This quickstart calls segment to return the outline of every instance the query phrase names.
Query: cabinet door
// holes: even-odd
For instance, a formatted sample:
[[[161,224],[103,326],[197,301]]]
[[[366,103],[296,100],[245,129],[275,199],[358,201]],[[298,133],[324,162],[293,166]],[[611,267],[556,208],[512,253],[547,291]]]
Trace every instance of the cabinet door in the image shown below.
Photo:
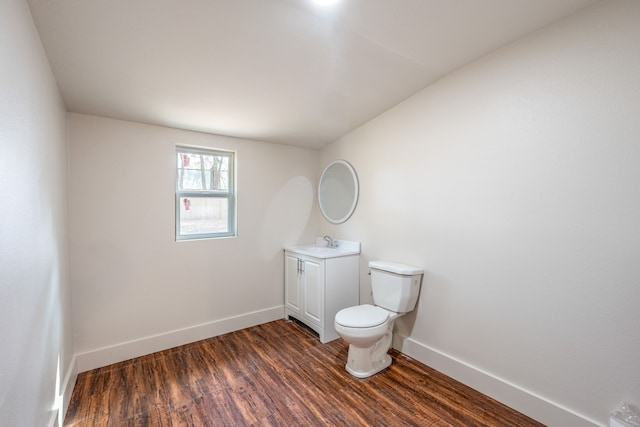
[[[299,258],[289,253],[285,253],[285,303],[286,307],[299,313],[301,313],[300,283],[300,262]]]
[[[304,317],[319,327],[324,327],[322,314],[324,309],[324,271],[322,263],[311,259],[303,260],[302,286],[304,298]]]

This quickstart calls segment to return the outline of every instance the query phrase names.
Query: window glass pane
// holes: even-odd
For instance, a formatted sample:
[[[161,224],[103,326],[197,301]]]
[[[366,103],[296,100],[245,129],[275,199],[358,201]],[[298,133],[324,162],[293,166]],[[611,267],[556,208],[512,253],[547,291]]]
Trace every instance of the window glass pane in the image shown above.
[[[201,190],[205,189],[203,181],[202,160],[201,155],[193,153],[177,152],[177,178],[178,188],[181,190]]]
[[[225,233],[229,231],[228,224],[228,199],[224,198],[202,197],[182,197],[180,200],[180,229],[179,233],[182,235],[187,235],[213,233]]]
[[[229,171],[229,156],[207,156],[206,162],[207,168],[207,177],[206,184],[208,189],[219,191],[229,191],[228,181]]]
[[[224,155],[212,155],[196,153],[183,152],[179,151],[177,154],[177,183],[179,191],[193,191],[206,190],[221,191],[225,192],[229,191],[229,178],[230,172],[229,168],[230,156]]]
[[[179,183],[180,189],[185,190],[203,190],[202,179],[202,175],[200,170],[196,170],[184,169],[179,177]]]

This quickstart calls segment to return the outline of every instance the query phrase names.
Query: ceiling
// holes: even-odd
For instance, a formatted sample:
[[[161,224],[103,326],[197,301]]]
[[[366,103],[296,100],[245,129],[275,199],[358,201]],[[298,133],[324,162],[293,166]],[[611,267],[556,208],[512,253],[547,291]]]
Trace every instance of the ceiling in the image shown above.
[[[342,0],[332,6],[321,6],[309,0],[27,0],[68,111],[319,149],[378,115],[448,73],[592,3],[597,0]]]

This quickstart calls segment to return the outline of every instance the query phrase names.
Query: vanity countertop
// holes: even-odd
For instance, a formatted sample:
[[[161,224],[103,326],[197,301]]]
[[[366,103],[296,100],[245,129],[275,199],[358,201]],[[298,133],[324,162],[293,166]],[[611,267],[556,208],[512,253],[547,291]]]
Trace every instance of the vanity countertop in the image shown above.
[[[360,242],[340,240],[335,240],[337,243],[337,247],[333,248],[327,246],[325,241],[321,238],[316,238],[315,244],[300,245],[292,246],[285,246],[284,249],[288,251],[294,252],[313,257],[323,259],[341,257],[353,255],[358,255],[360,252]]]

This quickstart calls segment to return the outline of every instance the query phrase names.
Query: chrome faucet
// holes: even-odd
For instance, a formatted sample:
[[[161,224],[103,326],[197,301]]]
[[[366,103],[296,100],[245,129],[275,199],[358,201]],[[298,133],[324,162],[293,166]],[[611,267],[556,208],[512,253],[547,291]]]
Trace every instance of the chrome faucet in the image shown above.
[[[327,242],[327,246],[331,248],[335,248],[338,246],[338,242],[330,237],[329,235],[326,235],[322,238]]]

